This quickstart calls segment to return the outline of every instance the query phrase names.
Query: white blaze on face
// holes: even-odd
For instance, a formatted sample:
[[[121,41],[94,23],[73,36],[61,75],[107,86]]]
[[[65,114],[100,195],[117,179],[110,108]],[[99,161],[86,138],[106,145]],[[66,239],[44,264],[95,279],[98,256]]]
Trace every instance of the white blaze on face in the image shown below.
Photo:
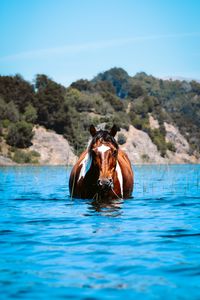
[[[111,148],[105,145],[102,145],[97,148],[99,150],[97,151],[103,154]]]
[[[117,175],[120,185],[121,195],[123,199],[123,181],[122,172],[119,164],[117,161],[116,169]]]
[[[84,178],[86,174],[89,170],[91,166],[92,160],[89,154],[87,153],[85,157],[81,163],[82,166],[81,169],[79,176],[78,181],[83,177]]]

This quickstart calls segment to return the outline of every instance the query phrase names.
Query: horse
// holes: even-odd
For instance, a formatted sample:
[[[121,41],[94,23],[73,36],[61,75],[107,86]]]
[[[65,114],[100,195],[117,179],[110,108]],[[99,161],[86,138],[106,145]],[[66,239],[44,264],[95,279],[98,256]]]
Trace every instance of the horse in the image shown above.
[[[78,160],[72,169],[70,176],[69,183],[70,194],[72,198],[95,199],[102,199],[106,200],[119,199],[125,199],[131,196],[133,188],[133,173],[130,161],[125,152],[120,149],[118,143],[114,137],[119,129],[115,124],[110,131],[104,130],[97,130],[92,124],[89,129],[92,139],[88,147],[80,156]]]

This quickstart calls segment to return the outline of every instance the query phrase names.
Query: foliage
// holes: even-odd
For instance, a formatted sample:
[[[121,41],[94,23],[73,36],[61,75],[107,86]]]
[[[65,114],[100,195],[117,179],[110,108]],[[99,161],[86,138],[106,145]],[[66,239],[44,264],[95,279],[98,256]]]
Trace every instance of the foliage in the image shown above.
[[[37,119],[37,112],[35,108],[32,104],[29,104],[25,109],[24,116],[24,120],[29,123],[35,123]]]
[[[153,142],[157,147],[163,157],[166,155],[166,151],[169,150],[175,152],[176,150],[174,144],[170,142],[166,142],[165,137],[165,130],[161,130],[163,129],[161,128],[157,129],[150,129],[149,128],[148,133]]]
[[[39,124],[43,125],[48,128],[54,129],[54,124],[56,128],[56,130],[60,133],[62,133],[62,124],[60,124],[57,120],[57,116],[64,102],[64,98],[65,88],[59,84],[58,84],[49,78],[45,75],[41,74],[43,75],[37,75],[36,78],[35,82],[36,92],[36,100],[35,104],[37,108],[38,114],[38,118],[37,120]]]
[[[144,163],[148,163],[149,162],[149,158],[148,154],[142,154],[142,156],[141,157]]]
[[[18,122],[10,125],[8,129],[8,134],[6,138],[7,143],[12,146],[20,148],[25,148],[31,145],[31,140],[33,136],[32,129],[32,125],[24,121],[20,121]]]
[[[16,149],[14,150],[14,154],[12,158],[16,163],[26,164],[27,163],[36,164],[38,163],[38,159],[40,156],[40,154],[38,152],[34,151],[25,152],[24,150]]]
[[[74,81],[71,85],[71,87],[76,89],[80,91],[91,91],[89,92],[93,91],[93,85],[90,81],[81,79],[82,80],[79,80],[75,82]]]
[[[22,75],[17,75],[13,76],[0,76],[0,97],[4,99],[6,103],[11,102],[11,101],[18,107],[19,111],[20,112],[24,112],[24,108],[30,103],[33,103],[35,98],[34,87],[28,82],[24,80],[21,76]]]
[[[0,120],[2,120],[6,119],[12,122],[17,122],[19,119],[19,112],[16,106],[13,101],[11,101],[7,103],[1,98],[0,99]]]
[[[96,76],[92,81],[81,79],[72,83],[70,87],[66,88],[51,79],[43,74],[38,74],[33,85],[23,79],[20,75],[10,76],[0,76],[0,116],[1,132],[8,133],[6,138],[9,144],[18,147],[27,147],[31,144],[32,130],[32,124],[39,124],[56,131],[56,132],[65,136],[76,150],[78,155],[84,149],[88,142],[88,128],[91,123],[95,124],[104,123],[111,127],[114,123],[120,127],[128,130],[130,124],[134,125],[137,129],[142,130],[148,133],[153,141],[164,156],[167,150],[175,151],[174,145],[165,142],[165,131],[164,122],[168,122],[176,125],[188,141],[191,147],[191,154],[200,152],[200,83],[193,81],[189,82],[176,80],[175,81],[158,79],[143,72],[139,73],[132,77],[127,74],[127,72],[120,68],[113,68]],[[153,130],[149,128],[149,113],[159,121],[159,130]]]
[[[96,82],[100,80],[101,81],[107,81],[111,83],[115,90],[116,95],[120,98],[122,98],[122,99],[127,97],[129,88],[129,77],[126,71],[125,71],[121,68],[113,68],[103,73],[101,73],[92,81]]]
[[[118,143],[121,145],[125,144],[127,139],[125,135],[123,133],[119,133],[117,139]]]
[[[135,99],[139,97],[144,95],[144,92],[142,88],[139,84],[133,84],[130,89],[128,93],[128,96],[133,99]]]

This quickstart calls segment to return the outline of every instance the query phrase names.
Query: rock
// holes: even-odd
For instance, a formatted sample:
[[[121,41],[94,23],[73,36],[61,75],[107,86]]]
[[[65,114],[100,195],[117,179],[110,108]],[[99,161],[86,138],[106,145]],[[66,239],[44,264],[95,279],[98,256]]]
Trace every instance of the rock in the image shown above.
[[[178,128],[171,124],[164,122],[164,124],[166,131],[166,142],[170,142],[175,146],[176,150],[176,152],[167,151],[168,161],[171,163],[175,163],[179,164],[184,163],[200,163],[200,159],[199,159],[193,155],[190,154],[190,148],[189,144],[185,138],[180,132]]]
[[[40,126],[36,126],[33,130],[34,130],[34,136],[32,140],[32,145],[29,149],[29,150],[33,150],[39,153],[40,155],[39,162],[40,164],[57,165],[72,165],[76,162],[77,158],[73,152],[73,151],[68,142],[63,136],[58,134],[53,131],[45,129],[45,128]]]
[[[137,129],[130,124],[129,131],[123,130],[119,131],[126,137],[126,143],[119,147],[126,152],[129,158],[133,164],[141,164],[145,163],[152,164],[172,164],[195,163],[200,163],[200,159],[197,158],[189,153],[190,149],[189,145],[185,138],[181,135],[178,129],[171,124],[165,123],[166,135],[166,141],[173,143],[176,149],[175,153],[168,150],[166,157],[162,157],[156,146],[152,141],[148,134],[142,131]],[[155,121],[153,124],[156,125]]]
[[[178,130],[178,128],[171,124],[165,122],[164,124],[166,131],[166,141],[173,143],[176,149],[176,153],[168,150],[166,157],[162,157],[156,146],[147,133],[137,129],[131,125],[130,126],[128,131],[123,129],[120,131],[125,137],[126,142],[120,146],[128,155],[133,164],[171,164],[194,163],[200,163],[200,159],[195,156],[190,154],[190,147],[187,141]],[[28,152],[34,150],[40,154],[39,160],[39,164],[52,165],[72,165],[78,160],[68,142],[63,136],[58,134],[51,130],[48,130],[40,126],[34,126],[34,136],[32,140],[32,146],[25,150]],[[8,147],[4,140],[1,144],[2,152],[0,156],[0,165],[18,165],[7,157]],[[157,120],[150,116],[150,125],[153,130],[159,125]],[[102,124],[101,128],[106,124]]]
[[[120,148],[125,151],[128,155],[128,156],[132,163],[136,163],[140,164],[145,163],[154,163],[161,164],[165,163],[165,159],[161,156],[158,150],[156,145],[154,144],[153,143],[148,134],[142,131],[137,129],[131,125],[130,124],[129,130],[128,132],[124,130],[119,131],[121,132],[125,135],[127,139],[125,144],[123,144]]]
[[[158,120],[154,119],[152,115],[150,113],[149,115],[149,124],[151,129],[158,129],[160,127],[159,124]]]
[[[0,155],[0,166],[5,166],[18,165],[10,159],[4,156]]]
[[[166,132],[166,141],[169,142],[173,143],[176,149],[176,152],[179,153],[187,153],[188,155],[190,147],[188,142],[187,141],[179,131],[177,127],[176,127],[171,124],[164,122],[164,124]]]

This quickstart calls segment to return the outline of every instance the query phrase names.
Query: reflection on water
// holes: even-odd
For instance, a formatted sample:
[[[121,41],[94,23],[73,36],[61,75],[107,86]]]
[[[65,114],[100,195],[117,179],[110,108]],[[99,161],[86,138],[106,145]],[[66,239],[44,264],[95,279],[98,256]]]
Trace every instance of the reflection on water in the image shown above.
[[[120,211],[122,207],[124,199],[110,200],[100,200],[96,199],[87,204],[90,204],[89,209],[98,212],[103,215],[108,216],[116,217],[121,215],[121,211]]]
[[[128,299],[200,299],[200,245],[199,241],[200,231],[200,166],[192,165],[183,166],[135,166],[135,186],[133,194],[133,198],[125,200],[103,201],[74,199],[70,198],[68,189],[69,169],[62,167],[12,167],[0,168],[0,205],[1,209],[0,222],[0,278],[1,298],[6,299],[71,299],[120,299],[124,297]]]

